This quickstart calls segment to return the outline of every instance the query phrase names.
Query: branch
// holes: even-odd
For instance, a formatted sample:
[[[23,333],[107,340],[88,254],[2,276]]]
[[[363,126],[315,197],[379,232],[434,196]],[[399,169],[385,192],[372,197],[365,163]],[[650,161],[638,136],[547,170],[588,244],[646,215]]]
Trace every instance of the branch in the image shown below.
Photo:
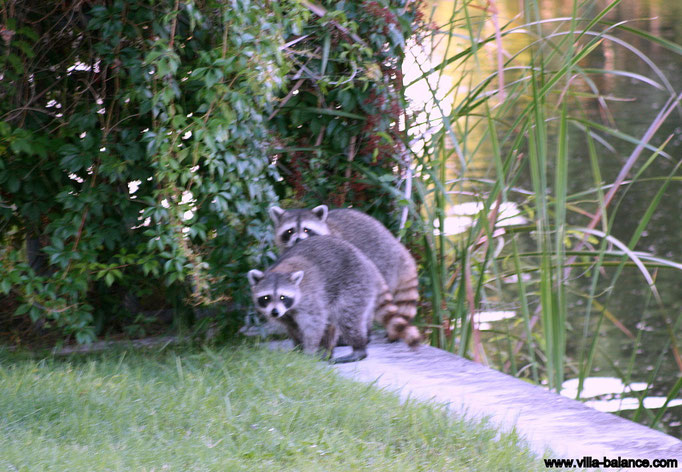
[[[335,20],[330,20],[328,21],[344,34],[363,46],[367,48],[367,44],[356,34],[348,30],[347,28],[340,24]],[[312,12],[320,17],[324,17],[328,13],[326,9],[320,5],[311,2],[307,0],[302,0],[301,3]]]

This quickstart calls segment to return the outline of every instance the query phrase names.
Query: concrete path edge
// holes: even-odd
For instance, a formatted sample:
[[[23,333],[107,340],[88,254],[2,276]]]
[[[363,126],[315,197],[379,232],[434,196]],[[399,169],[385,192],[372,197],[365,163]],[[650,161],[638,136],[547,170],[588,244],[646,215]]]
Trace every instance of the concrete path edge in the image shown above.
[[[540,455],[549,450],[555,457],[578,459],[588,456],[595,458],[660,459],[676,459],[682,467],[682,441],[663,433],[614,415],[595,410],[573,400],[439,349],[423,345],[413,351],[402,343],[372,343],[368,346],[368,357],[361,362],[331,366],[341,376],[365,383],[374,383],[377,387],[397,392],[403,400],[407,398],[445,403],[451,412],[469,418],[488,418],[492,424],[504,431],[515,429],[528,443],[530,448]],[[334,354],[339,357],[351,351],[349,347],[337,347]]]

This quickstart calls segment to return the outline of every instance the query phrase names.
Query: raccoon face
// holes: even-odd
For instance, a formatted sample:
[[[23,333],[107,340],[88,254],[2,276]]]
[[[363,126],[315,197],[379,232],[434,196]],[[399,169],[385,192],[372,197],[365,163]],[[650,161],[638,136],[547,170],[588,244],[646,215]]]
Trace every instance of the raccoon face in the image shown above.
[[[299,271],[291,273],[277,273],[273,272],[265,273],[255,269],[250,271],[247,276],[251,286],[253,300],[257,310],[265,316],[275,319],[282,317],[288,312],[296,307],[297,303],[301,299],[299,287],[304,275],[304,271]]]
[[[270,208],[269,213],[275,227],[275,243],[280,250],[291,247],[299,241],[317,235],[329,235],[329,229],[326,222],[329,208],[325,205],[321,205],[310,210],[304,209],[284,210],[276,206]]]

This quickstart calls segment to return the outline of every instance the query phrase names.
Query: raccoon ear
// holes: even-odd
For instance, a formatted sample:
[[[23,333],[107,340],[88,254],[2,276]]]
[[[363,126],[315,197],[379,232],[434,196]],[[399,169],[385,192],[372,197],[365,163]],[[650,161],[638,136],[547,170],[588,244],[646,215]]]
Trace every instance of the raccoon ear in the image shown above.
[[[298,271],[290,274],[290,279],[296,286],[300,285],[304,275],[304,271]]]
[[[325,205],[321,205],[316,207],[311,210],[312,212],[320,221],[325,222],[327,218],[328,214],[328,207]]]
[[[251,286],[254,286],[264,278],[264,273],[258,270],[254,269],[248,272],[247,277]]]
[[[273,206],[269,208],[269,213],[270,217],[275,224],[279,224],[280,219],[281,217],[285,212],[286,211],[277,206]]]

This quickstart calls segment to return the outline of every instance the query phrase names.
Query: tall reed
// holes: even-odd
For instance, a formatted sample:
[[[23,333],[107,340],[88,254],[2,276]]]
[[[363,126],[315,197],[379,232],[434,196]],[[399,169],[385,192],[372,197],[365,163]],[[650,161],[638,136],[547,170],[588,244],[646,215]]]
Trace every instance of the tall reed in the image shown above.
[[[639,271],[642,285],[654,305],[664,308],[656,283],[656,270],[673,271],[680,278],[681,263],[639,250],[639,243],[671,184],[680,184],[680,157],[665,153],[669,139],[660,129],[672,113],[678,113],[682,97],[652,60],[621,37],[623,32],[635,40],[653,42],[677,56],[682,54],[682,47],[624,24],[613,24],[607,17],[622,1],[603,2],[574,0],[570,18],[541,18],[537,0],[525,0],[522,15],[507,19],[498,2],[489,2],[485,10],[469,0],[458,0],[446,14],[441,7],[431,9],[431,20],[438,25],[429,32],[427,44],[411,49],[418,73],[407,81],[407,96],[412,86],[426,94],[411,126],[415,193],[411,208],[421,230],[423,288],[429,304],[421,312],[431,343],[561,391],[566,375],[579,379],[578,396],[600,355],[599,340],[604,323],[612,323],[633,350],[628,369],[619,372],[624,383],[631,383],[635,352],[642,347],[640,335],[609,308],[611,297],[625,268]],[[611,116],[610,101],[616,99],[607,85],[619,77],[633,80],[665,103],[641,135],[625,132]],[[629,188],[652,183],[658,186],[626,242],[613,235],[614,223],[633,217],[620,205]],[[633,70],[609,70],[588,65],[607,48],[623,48],[648,68],[648,76]],[[676,337],[679,333],[680,313],[663,315],[667,336],[664,345],[657,346],[660,360],[673,361],[682,372]],[[485,310],[515,310],[520,316],[496,332],[482,334],[475,314]],[[650,178],[651,165],[661,158],[674,162],[670,173]],[[628,149],[629,154],[614,173],[612,162],[615,149]],[[526,223],[509,225],[509,208],[516,208]],[[679,381],[668,392],[668,402],[681,390]],[[588,186],[575,182],[576,173],[587,177]],[[664,409],[650,419],[653,425],[660,421]],[[589,168],[574,168],[585,161]],[[651,388],[655,375],[646,380]]]

